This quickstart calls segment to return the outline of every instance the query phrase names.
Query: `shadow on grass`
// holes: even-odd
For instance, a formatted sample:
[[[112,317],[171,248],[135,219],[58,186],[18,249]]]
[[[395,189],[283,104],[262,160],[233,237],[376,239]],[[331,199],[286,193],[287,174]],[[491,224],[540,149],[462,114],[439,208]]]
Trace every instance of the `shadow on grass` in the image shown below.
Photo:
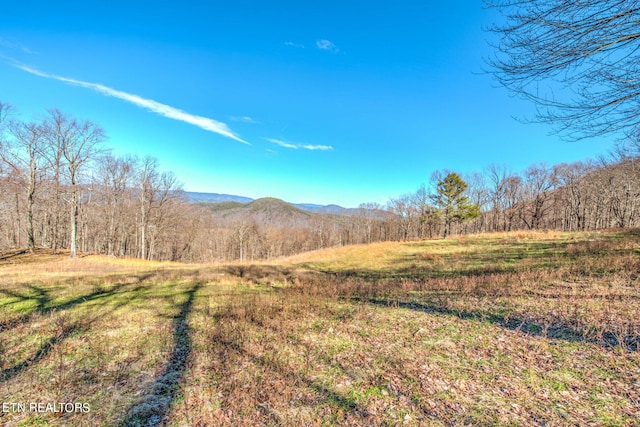
[[[358,420],[360,425],[367,425],[368,413],[354,397],[334,391],[330,384],[304,372],[311,368],[310,361],[297,366],[289,366],[287,361],[291,354],[313,356],[315,363],[332,370],[347,372],[349,368],[333,360],[321,346],[314,346],[299,339],[278,326],[278,322],[267,322],[265,320],[280,317],[277,301],[272,305],[268,302],[253,301],[249,298],[233,301],[219,308],[214,316],[215,324],[208,341],[213,363],[208,370],[218,378],[215,382],[223,397],[219,404],[226,425],[312,425],[313,410],[305,413],[305,409],[325,405],[330,412],[320,411],[332,418],[332,423],[351,422]],[[260,331],[269,331],[275,341],[265,340]],[[238,418],[244,413],[248,414],[248,419]],[[279,339],[285,334],[286,340]]]
[[[440,252],[433,250],[433,241],[423,241],[405,242],[406,246],[416,248],[416,253],[399,253],[385,261],[386,266],[371,269],[367,268],[337,269],[330,266],[320,267],[305,264],[301,266],[340,278],[355,278],[372,281],[391,280],[420,280],[457,277],[474,277],[495,274],[512,274],[524,271],[541,271],[556,270],[560,268],[571,268],[577,273],[590,274],[607,274],[618,268],[613,261],[624,258],[635,260],[637,248],[630,244],[621,246],[620,241],[637,242],[640,232],[636,229],[619,231],[612,235],[575,241],[571,240],[556,241],[534,240],[529,239],[498,242],[494,238],[485,243],[478,241],[449,241],[450,251]]]
[[[33,285],[27,285],[26,287],[36,294],[34,296],[21,294],[14,291],[4,290],[0,290],[0,293],[10,297],[17,298],[20,302],[34,300],[36,304],[34,308],[28,313],[6,320],[0,324],[0,333],[10,330],[22,324],[32,321],[35,316],[48,314],[70,309],[81,304],[113,296],[119,292],[122,292],[126,286],[131,285],[126,283],[118,283],[109,288],[103,288],[99,287],[92,292],[59,304],[51,304],[51,298],[48,291],[40,287]],[[145,278],[140,278],[139,282],[145,281]]]
[[[133,301],[137,297],[133,297],[124,302],[120,302],[115,304],[108,310],[97,315],[92,318],[82,318],[74,322],[69,324],[64,316],[54,320],[57,327],[54,335],[43,342],[33,355],[18,363],[13,366],[0,371],[0,383],[6,382],[42,361],[48,355],[60,344],[73,335],[80,334],[88,331],[93,323]],[[99,293],[101,297],[114,295],[121,286],[115,286],[108,292]],[[70,304],[76,299],[65,304],[68,308],[79,303]],[[138,286],[132,292],[140,291],[143,287]],[[92,299],[94,300],[98,297]]]
[[[605,330],[597,334],[587,333],[571,325],[559,323],[547,325],[531,320],[514,317],[506,317],[501,315],[476,312],[464,310],[454,310],[442,307],[437,304],[426,304],[414,302],[404,302],[395,300],[371,298],[353,297],[352,300],[358,302],[364,302],[379,306],[403,308],[422,312],[452,316],[465,320],[487,321],[509,330],[521,332],[528,335],[538,336],[551,339],[573,342],[589,342],[598,344],[606,348],[618,347],[630,351],[638,351],[640,342],[640,335],[627,335],[623,337],[613,331]]]
[[[120,423],[120,427],[139,426],[149,427],[161,425],[172,404],[180,395],[180,383],[185,374],[187,363],[191,353],[192,339],[188,322],[188,318],[192,308],[196,293],[202,287],[202,283],[195,283],[187,293],[187,299],[180,306],[180,310],[173,320],[173,327],[174,345],[171,356],[163,372],[156,379],[149,393],[130,406],[126,413],[125,420]]]
[[[427,266],[411,266],[399,268],[374,270],[360,269],[356,269],[340,271],[324,270],[319,269],[315,271],[334,277],[339,280],[350,279],[359,279],[374,282],[394,280],[421,280],[464,277],[470,278],[490,275],[507,274],[514,274],[518,272],[517,268],[510,266],[499,266],[476,268],[472,268],[464,270],[453,269],[449,270]],[[399,259],[398,264],[405,263]]]
[[[80,323],[73,323],[75,324],[63,326],[59,332],[54,336],[46,340],[31,357],[9,368],[5,369],[0,372],[0,383],[8,381],[30,367],[38,363],[43,359],[54,349],[56,345],[62,342],[75,333],[81,331],[86,328],[81,327]]]
[[[94,284],[93,292],[76,297],[68,301],[52,304],[51,292],[56,292],[57,288],[46,289],[32,284],[24,284],[18,285],[31,291],[22,293],[11,289],[0,289],[0,298],[4,293],[4,296],[16,299],[16,301],[4,303],[3,306],[29,301],[35,301],[34,307],[28,312],[18,316],[0,321],[0,333],[14,328],[22,324],[32,321],[35,316],[44,315],[70,309],[81,304],[110,297],[120,293],[126,293],[145,289],[140,284],[154,278],[165,278],[169,273],[161,271],[159,272],[149,272],[134,274],[126,274],[122,275],[123,280],[109,287],[105,287],[101,284]],[[95,282],[96,276],[88,276],[86,277],[74,277],[55,284],[59,286],[66,286],[73,287],[77,281]],[[135,289],[127,289],[128,286],[138,285]]]
[[[19,250],[14,252],[0,253],[0,261],[4,261],[11,258],[21,255],[25,254],[29,251],[25,249],[21,250]]]

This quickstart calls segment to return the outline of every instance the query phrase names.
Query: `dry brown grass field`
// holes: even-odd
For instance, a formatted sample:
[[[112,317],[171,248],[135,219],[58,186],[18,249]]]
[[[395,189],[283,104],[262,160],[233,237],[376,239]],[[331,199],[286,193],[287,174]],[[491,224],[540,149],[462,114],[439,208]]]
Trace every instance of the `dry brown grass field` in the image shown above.
[[[323,250],[266,263],[203,265],[149,262],[93,256],[71,259],[63,255],[0,253],[0,426],[202,426],[431,425],[640,426],[640,229],[592,233],[511,233],[478,235],[441,240],[375,244]]]

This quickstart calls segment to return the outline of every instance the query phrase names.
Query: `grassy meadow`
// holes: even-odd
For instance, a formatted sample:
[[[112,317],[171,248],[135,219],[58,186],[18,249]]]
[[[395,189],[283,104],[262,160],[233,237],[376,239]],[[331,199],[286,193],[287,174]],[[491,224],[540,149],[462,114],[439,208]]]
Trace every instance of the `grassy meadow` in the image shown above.
[[[77,426],[434,425],[640,426],[640,229],[594,233],[522,232],[468,236],[441,240],[362,245],[328,249],[262,263],[203,265],[152,262],[92,256],[70,259],[66,255],[0,253],[0,426]]]

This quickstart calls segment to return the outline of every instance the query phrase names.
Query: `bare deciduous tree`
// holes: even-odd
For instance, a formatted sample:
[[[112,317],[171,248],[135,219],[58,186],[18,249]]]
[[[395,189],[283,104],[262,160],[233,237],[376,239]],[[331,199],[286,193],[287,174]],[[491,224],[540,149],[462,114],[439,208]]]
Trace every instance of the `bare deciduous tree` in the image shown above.
[[[79,184],[80,174],[83,169],[100,151],[100,145],[106,138],[104,131],[101,127],[89,121],[79,121],[55,109],[50,112],[50,116],[47,122],[47,128],[49,135],[49,141],[54,142],[54,151],[61,153],[65,161],[66,170],[68,174],[70,189],[70,249],[72,258],[77,257],[77,230],[80,198],[80,188]]]
[[[13,137],[0,152],[0,158],[12,168],[17,175],[26,172],[26,180],[27,184],[25,189],[26,195],[27,233],[27,240],[28,248],[32,253],[35,248],[34,221],[34,208],[36,191],[39,180],[39,171],[43,166],[45,156],[44,155],[45,144],[43,136],[43,128],[40,124],[33,122],[28,123],[19,121],[13,121],[9,127],[10,132]]]
[[[525,180],[524,187],[524,197],[526,201],[522,215],[522,219],[528,229],[536,229],[540,228],[544,217],[549,209],[548,201],[551,195],[550,193],[556,182],[556,178],[553,173],[552,169],[547,167],[544,163],[531,165],[524,173]]]
[[[147,233],[150,221],[151,211],[154,205],[158,185],[159,174],[158,170],[157,159],[150,157],[146,157],[142,162],[139,172],[139,176],[138,181],[140,186],[139,191],[140,215],[140,257],[147,260],[148,248],[148,244]]]
[[[135,160],[133,159],[115,157],[109,154],[99,159],[97,173],[100,189],[103,194],[104,212],[103,218],[104,222],[103,230],[105,242],[104,244],[106,252],[109,256],[122,255],[122,246],[117,244],[118,240],[122,241],[126,238],[120,234],[126,233],[125,206],[125,200],[130,188],[132,179],[135,169]],[[121,247],[117,251],[117,246]]]
[[[639,105],[640,95],[640,3],[636,0],[597,0],[583,1],[561,0],[485,0],[486,5],[499,10],[505,20],[494,25],[490,30],[499,36],[499,41],[494,43],[496,54],[488,60],[492,72],[500,83],[512,91],[536,102],[538,106],[538,119],[552,123],[558,132],[572,140],[624,131],[629,135],[638,130],[640,123]]]

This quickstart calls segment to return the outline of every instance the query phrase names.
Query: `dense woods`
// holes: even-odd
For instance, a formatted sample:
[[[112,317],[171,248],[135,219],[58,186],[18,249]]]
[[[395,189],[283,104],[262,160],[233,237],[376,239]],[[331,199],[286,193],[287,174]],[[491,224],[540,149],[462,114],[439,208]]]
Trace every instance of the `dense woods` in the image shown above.
[[[8,104],[0,104],[0,249],[25,248],[46,248],[54,253],[63,250],[105,254],[109,256],[182,261],[248,260],[265,259],[333,246],[391,240],[437,238],[455,234],[526,229],[588,230],[640,226],[640,161],[636,145],[622,146],[602,159],[557,165],[535,164],[523,171],[512,171],[507,166],[490,165],[484,171],[463,176],[451,171],[433,172],[429,185],[423,185],[413,193],[390,199],[386,206],[370,203],[343,215],[305,212],[275,199],[256,200],[249,210],[227,216],[219,214],[224,207],[190,203],[177,178],[170,172],[162,171],[156,159],[112,156],[105,144],[105,131],[90,121],[76,119],[57,110],[50,110],[42,120],[28,122],[18,119]]]

